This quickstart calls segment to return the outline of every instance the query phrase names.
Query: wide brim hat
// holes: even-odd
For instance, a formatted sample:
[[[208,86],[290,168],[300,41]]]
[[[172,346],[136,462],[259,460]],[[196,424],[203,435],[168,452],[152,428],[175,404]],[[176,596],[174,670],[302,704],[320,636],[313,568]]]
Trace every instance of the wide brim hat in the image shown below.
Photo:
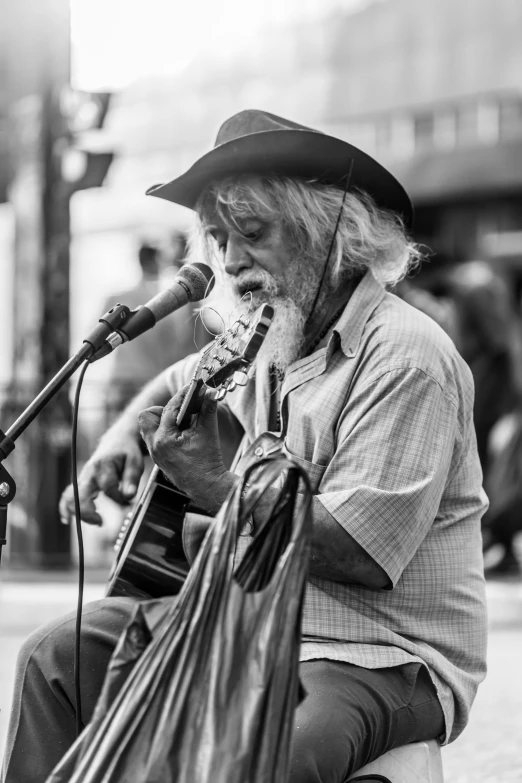
[[[411,227],[413,220],[413,206],[404,188],[390,172],[365,152],[343,140],[260,110],[245,110],[231,117],[219,129],[214,148],[200,158],[182,175],[164,184],[156,185],[147,190],[147,194],[165,199],[189,208],[194,209],[201,193],[212,182],[231,176],[244,174],[281,175],[317,180],[344,188],[349,177],[348,190],[358,189],[371,195],[378,206],[398,213],[407,227]]]

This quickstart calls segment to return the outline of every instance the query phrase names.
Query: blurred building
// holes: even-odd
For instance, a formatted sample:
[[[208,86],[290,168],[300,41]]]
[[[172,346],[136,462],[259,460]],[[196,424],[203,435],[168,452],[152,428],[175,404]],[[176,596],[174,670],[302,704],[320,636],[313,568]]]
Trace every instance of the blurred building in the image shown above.
[[[327,116],[329,125],[373,153],[396,173],[413,198],[416,209],[416,234],[455,261],[487,256],[522,263],[522,49],[519,44],[522,31],[522,5],[514,0],[474,0],[473,4],[462,0],[440,0],[420,3],[410,0],[377,3],[338,26],[334,55],[339,63]]]
[[[114,219],[126,224],[149,218],[160,225],[190,220],[185,211],[142,195],[148,186],[175,176],[211,145],[220,122],[238,109],[258,107],[320,127],[353,142],[388,165],[404,183],[416,203],[416,237],[457,260],[487,255],[519,263],[522,249],[522,6],[518,0],[393,0],[305,3],[299,14],[287,0],[288,14],[245,37],[243,46],[230,47],[221,39],[176,78],[140,81],[120,94],[108,122],[108,132],[121,153],[105,192],[82,194],[84,217],[78,204],[76,228],[87,232],[86,211],[99,227]]]
[[[0,206],[0,249],[12,246],[12,233],[18,237],[17,261],[0,263],[4,292],[23,293],[30,307],[16,309],[11,323],[3,311],[0,363],[0,386],[11,365],[15,376],[31,369],[31,394],[60,360],[50,354],[59,344],[61,357],[76,350],[96,322],[110,293],[137,280],[136,246],[139,241],[167,242],[174,229],[188,229],[193,213],[168,202],[145,196],[146,188],[177,176],[213,144],[219,124],[232,114],[246,108],[262,108],[340,136],[374,155],[397,175],[412,195],[416,209],[415,238],[455,261],[488,257],[522,275],[522,2],[516,0],[276,0],[270,0],[244,14],[244,29],[232,42],[223,30],[176,76],[142,78],[113,97],[103,129],[75,133],[77,143],[92,151],[110,150],[117,153],[101,188],[76,191],[70,202],[72,245],[68,269],[66,241],[60,243],[60,274],[48,275],[57,284],[44,295],[29,267],[37,257],[51,270],[57,251],[42,244],[38,220],[47,200],[31,201],[31,186],[41,174],[41,163],[22,146],[31,142],[31,129],[37,127],[38,100],[25,101],[15,114],[24,133],[17,134],[17,156],[10,155],[5,144],[5,50],[16,49],[18,38],[0,29],[0,80],[0,201],[6,197],[5,172],[18,160],[17,179],[13,197],[24,195],[17,203]],[[46,67],[40,67],[38,58],[24,58],[19,80],[31,64],[37,74],[49,74],[54,50],[66,55],[68,46],[53,46],[57,36],[48,34],[47,7],[66,21],[67,0],[46,0],[30,25],[35,44],[27,34],[21,35],[24,50],[46,51]],[[86,387],[101,382],[105,367],[101,361],[88,373]],[[23,0],[16,15],[23,29],[30,0]],[[37,330],[45,322],[45,339],[30,342],[30,329]],[[43,301],[59,303],[61,318],[48,319],[54,309]],[[70,271],[70,342],[68,331],[67,277]],[[12,2],[0,0],[5,15]],[[176,29],[172,30],[172,46],[176,48]],[[52,425],[53,434],[68,430]],[[65,66],[59,80],[67,80]]]

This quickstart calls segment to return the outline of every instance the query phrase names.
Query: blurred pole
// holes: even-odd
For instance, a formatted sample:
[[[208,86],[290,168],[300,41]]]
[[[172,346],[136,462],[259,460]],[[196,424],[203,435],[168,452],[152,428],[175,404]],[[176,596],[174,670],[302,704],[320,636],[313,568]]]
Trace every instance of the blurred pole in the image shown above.
[[[7,202],[7,189],[9,178],[9,174],[8,131],[8,108],[9,98],[7,85],[8,81],[8,65],[1,27],[0,28],[0,204]],[[3,0],[0,0],[0,10],[2,10],[2,4]]]
[[[60,104],[62,93],[69,83],[70,55],[69,0],[0,0],[0,11],[9,65],[11,161],[12,169],[9,196],[15,215],[14,352],[12,389],[0,417],[0,425],[5,430],[69,358],[69,193],[61,177],[61,156],[69,138]],[[8,563],[14,567],[67,568],[71,562],[69,529],[60,524],[57,511],[59,496],[70,480],[69,442],[71,425],[71,414],[67,390],[63,390],[19,438],[6,466],[17,482],[17,494],[8,511]]]

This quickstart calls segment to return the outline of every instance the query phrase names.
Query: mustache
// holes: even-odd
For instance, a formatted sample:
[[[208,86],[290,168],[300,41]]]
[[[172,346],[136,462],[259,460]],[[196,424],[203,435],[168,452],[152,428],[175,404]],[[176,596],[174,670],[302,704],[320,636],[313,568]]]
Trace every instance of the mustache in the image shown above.
[[[241,278],[231,282],[233,292],[240,298],[244,298],[250,292],[257,290],[261,290],[266,293],[273,295],[278,294],[278,286],[271,273],[258,271],[251,274],[243,274]]]

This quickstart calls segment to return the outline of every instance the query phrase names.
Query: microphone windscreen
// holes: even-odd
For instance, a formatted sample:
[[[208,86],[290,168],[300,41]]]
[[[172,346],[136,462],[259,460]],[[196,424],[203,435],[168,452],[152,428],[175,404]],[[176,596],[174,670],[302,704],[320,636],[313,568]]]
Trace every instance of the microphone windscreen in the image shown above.
[[[199,262],[183,265],[176,276],[177,279],[182,278],[188,286],[190,290],[190,294],[189,301],[198,301],[207,297],[214,287],[215,281],[215,275],[211,268],[206,264]]]

